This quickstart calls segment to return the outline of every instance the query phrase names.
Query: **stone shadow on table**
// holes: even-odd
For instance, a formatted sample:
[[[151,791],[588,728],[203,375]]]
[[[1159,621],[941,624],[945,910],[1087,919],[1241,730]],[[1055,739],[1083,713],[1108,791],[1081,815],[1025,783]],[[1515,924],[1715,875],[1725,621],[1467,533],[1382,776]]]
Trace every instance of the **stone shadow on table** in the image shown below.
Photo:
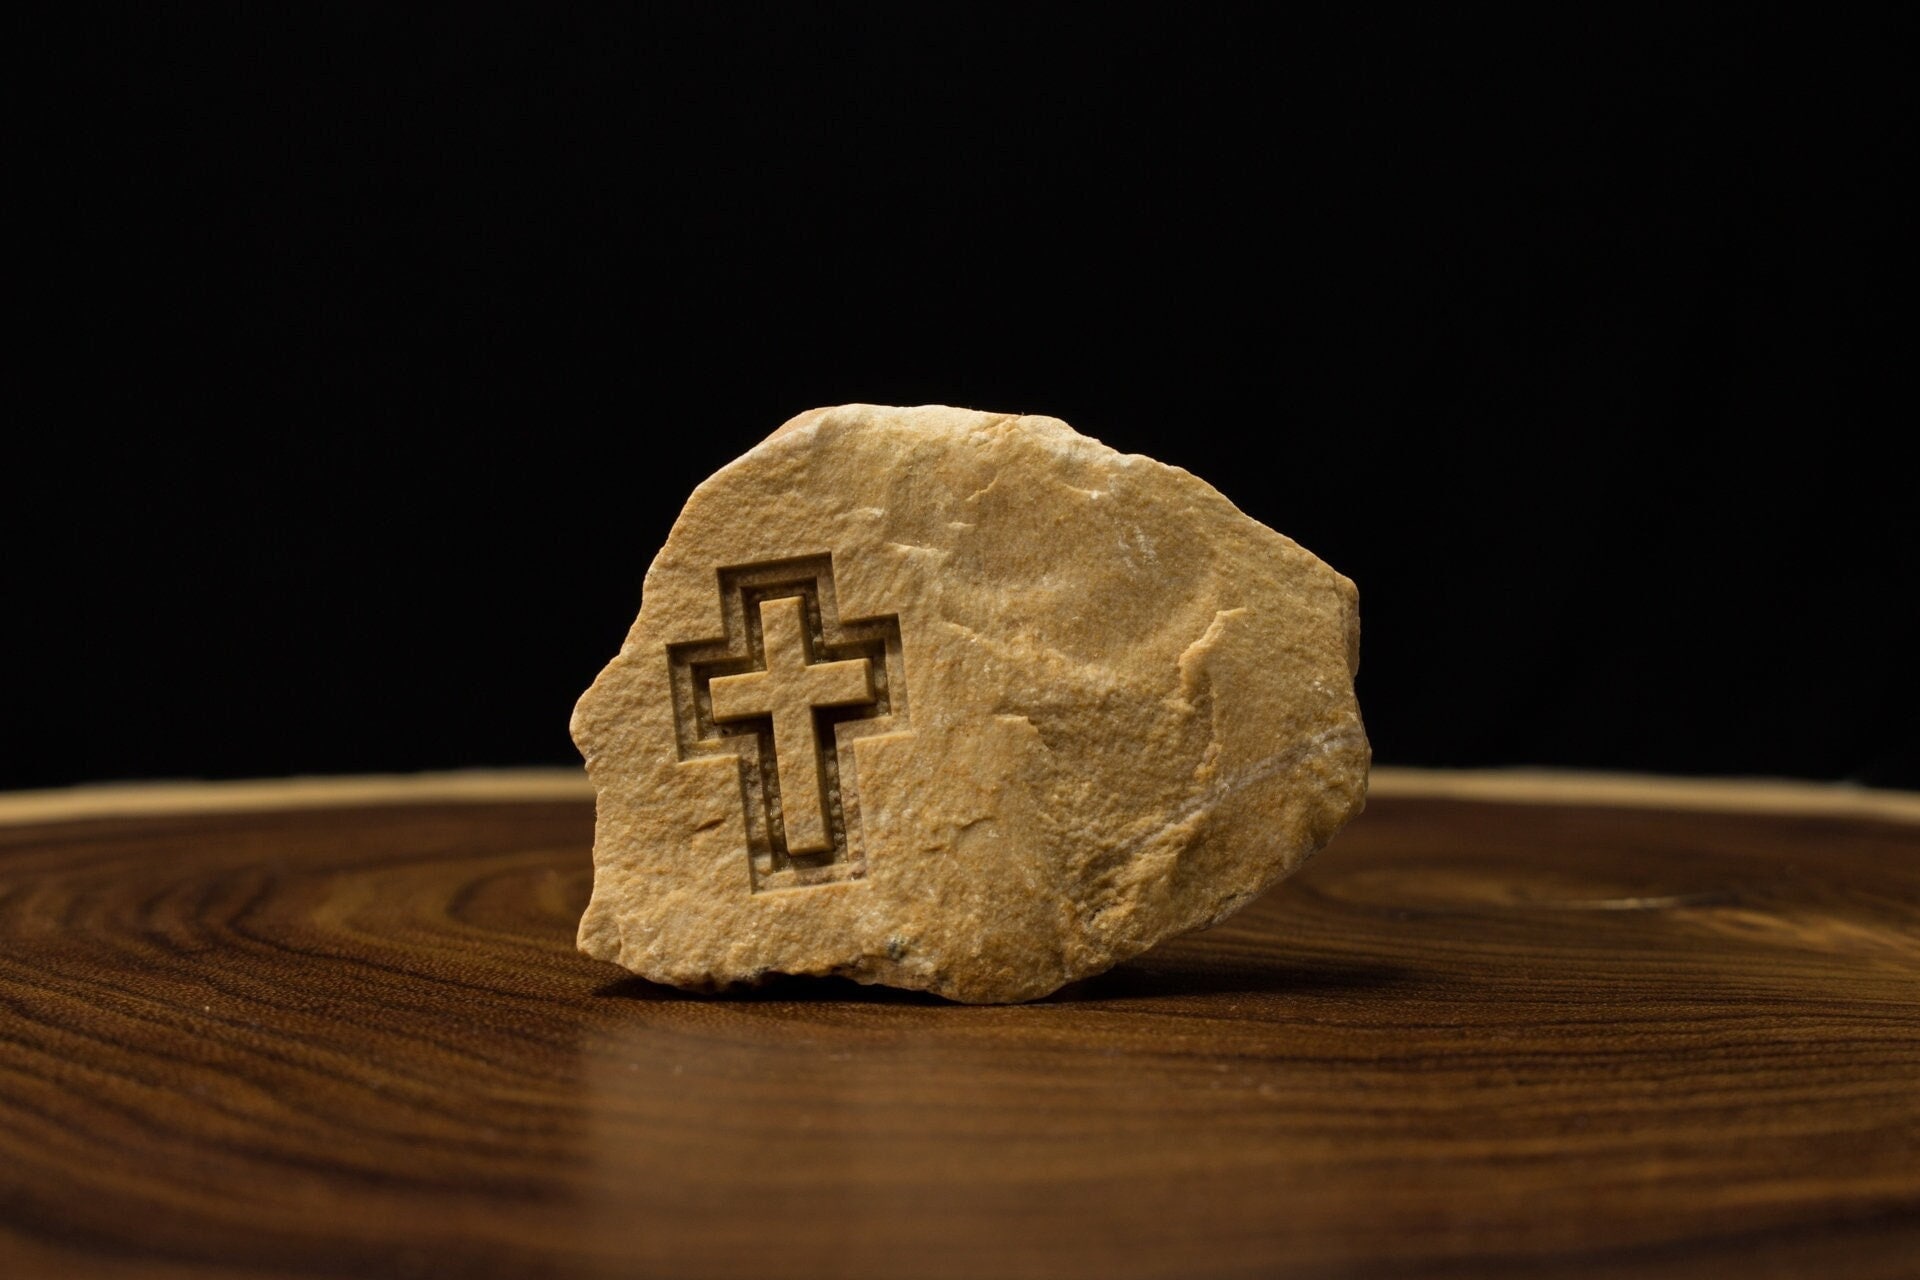
[[[1395,990],[1405,994],[1420,982],[1415,971],[1400,966],[1367,962],[1301,965],[1279,960],[1249,960],[1232,963],[1189,963],[1151,957],[1122,964],[1105,973],[1073,983],[1047,999],[1056,1003],[1087,1003],[1189,996],[1236,995],[1333,995]]]
[[[594,998],[652,1001],[703,1001],[722,1004],[784,1003],[852,1003],[947,1006],[957,1003],[935,994],[858,983],[846,978],[775,975],[756,986],[734,986],[715,991],[689,991],[635,977],[621,978],[593,990]]]
[[[1032,1004],[1056,1006],[1176,997],[1227,995],[1331,995],[1397,990],[1404,994],[1419,983],[1415,971],[1400,966],[1368,963],[1299,965],[1277,960],[1251,960],[1228,964],[1151,960],[1127,962],[1108,972],[1070,984]],[[595,998],[647,1001],[704,1001],[725,1004],[786,1003],[852,1003],[936,1007],[997,1007],[964,1005],[935,994],[858,983],[846,978],[775,975],[756,986],[740,986],[712,992],[688,991],[634,977],[615,980],[592,991]]]

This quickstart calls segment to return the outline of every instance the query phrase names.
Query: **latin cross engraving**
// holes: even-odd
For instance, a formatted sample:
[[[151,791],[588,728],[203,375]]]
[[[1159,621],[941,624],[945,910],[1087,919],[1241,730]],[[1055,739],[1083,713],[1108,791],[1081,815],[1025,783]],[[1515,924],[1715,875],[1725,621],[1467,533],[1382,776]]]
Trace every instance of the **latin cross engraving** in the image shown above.
[[[759,603],[766,669],[760,671],[713,678],[710,683],[711,715],[718,724],[770,716],[787,854],[831,853],[833,848],[823,788],[824,775],[814,709],[869,704],[874,701],[870,660],[865,657],[809,664],[801,597],[784,597]]]
[[[840,618],[830,556],[815,556],[722,569],[717,573],[724,635],[666,647],[679,759],[730,757],[736,761],[746,839],[747,885],[753,893],[860,879],[866,872],[854,742],[866,737],[909,732],[904,664],[897,616]]]

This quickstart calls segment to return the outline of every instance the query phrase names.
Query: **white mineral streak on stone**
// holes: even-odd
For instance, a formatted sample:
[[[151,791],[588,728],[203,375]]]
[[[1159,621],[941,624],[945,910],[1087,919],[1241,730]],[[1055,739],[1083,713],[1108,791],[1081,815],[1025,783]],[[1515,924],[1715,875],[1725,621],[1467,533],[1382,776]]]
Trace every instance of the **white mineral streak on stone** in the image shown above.
[[[697,488],[646,576],[642,610],[618,655],[579,702],[572,728],[599,794],[595,888],[580,929],[580,948],[656,981],[706,989],[780,973],[837,974],[980,1002],[1034,999],[1135,955],[1168,936],[1220,920],[1298,867],[1364,805],[1369,750],[1351,685],[1358,660],[1357,592],[1349,581],[1182,469],[1113,451],[1056,420],[933,407],[851,406],[802,414]],[[759,669],[758,602],[797,594],[813,623],[806,663],[867,663],[873,701],[817,711],[815,754],[775,757],[806,748],[806,719],[740,720],[739,693],[791,675],[729,685],[731,721],[714,723],[702,700],[712,678]],[[789,858],[775,778],[821,795],[802,823],[813,832],[826,813],[834,852]],[[842,701],[860,688],[844,667],[804,678]]]

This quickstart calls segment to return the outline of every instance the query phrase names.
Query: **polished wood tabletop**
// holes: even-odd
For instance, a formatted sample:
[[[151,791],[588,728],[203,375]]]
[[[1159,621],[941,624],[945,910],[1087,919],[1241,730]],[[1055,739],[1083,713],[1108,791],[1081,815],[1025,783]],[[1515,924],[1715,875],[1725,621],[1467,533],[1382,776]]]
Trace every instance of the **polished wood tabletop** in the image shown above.
[[[1835,792],[1670,786],[1383,785],[1366,812],[1309,868],[1230,921],[1029,1006],[973,1007],[841,982],[789,979],[718,999],[659,988],[576,954],[572,933],[589,891],[591,806],[572,781],[197,789],[0,801],[0,1277],[1885,1276],[1920,1276],[1920,801]]]

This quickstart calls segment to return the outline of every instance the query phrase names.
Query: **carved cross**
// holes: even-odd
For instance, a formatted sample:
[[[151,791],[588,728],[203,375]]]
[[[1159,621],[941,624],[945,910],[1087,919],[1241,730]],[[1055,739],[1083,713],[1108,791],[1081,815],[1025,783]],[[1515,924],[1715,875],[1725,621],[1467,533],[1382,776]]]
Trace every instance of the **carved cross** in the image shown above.
[[[875,699],[870,661],[866,657],[810,664],[802,597],[782,597],[759,602],[764,649],[765,670],[715,677],[710,682],[712,717],[716,723],[771,717],[785,840],[789,854],[830,853],[834,846],[825,804],[821,750],[814,709],[874,703]]]

